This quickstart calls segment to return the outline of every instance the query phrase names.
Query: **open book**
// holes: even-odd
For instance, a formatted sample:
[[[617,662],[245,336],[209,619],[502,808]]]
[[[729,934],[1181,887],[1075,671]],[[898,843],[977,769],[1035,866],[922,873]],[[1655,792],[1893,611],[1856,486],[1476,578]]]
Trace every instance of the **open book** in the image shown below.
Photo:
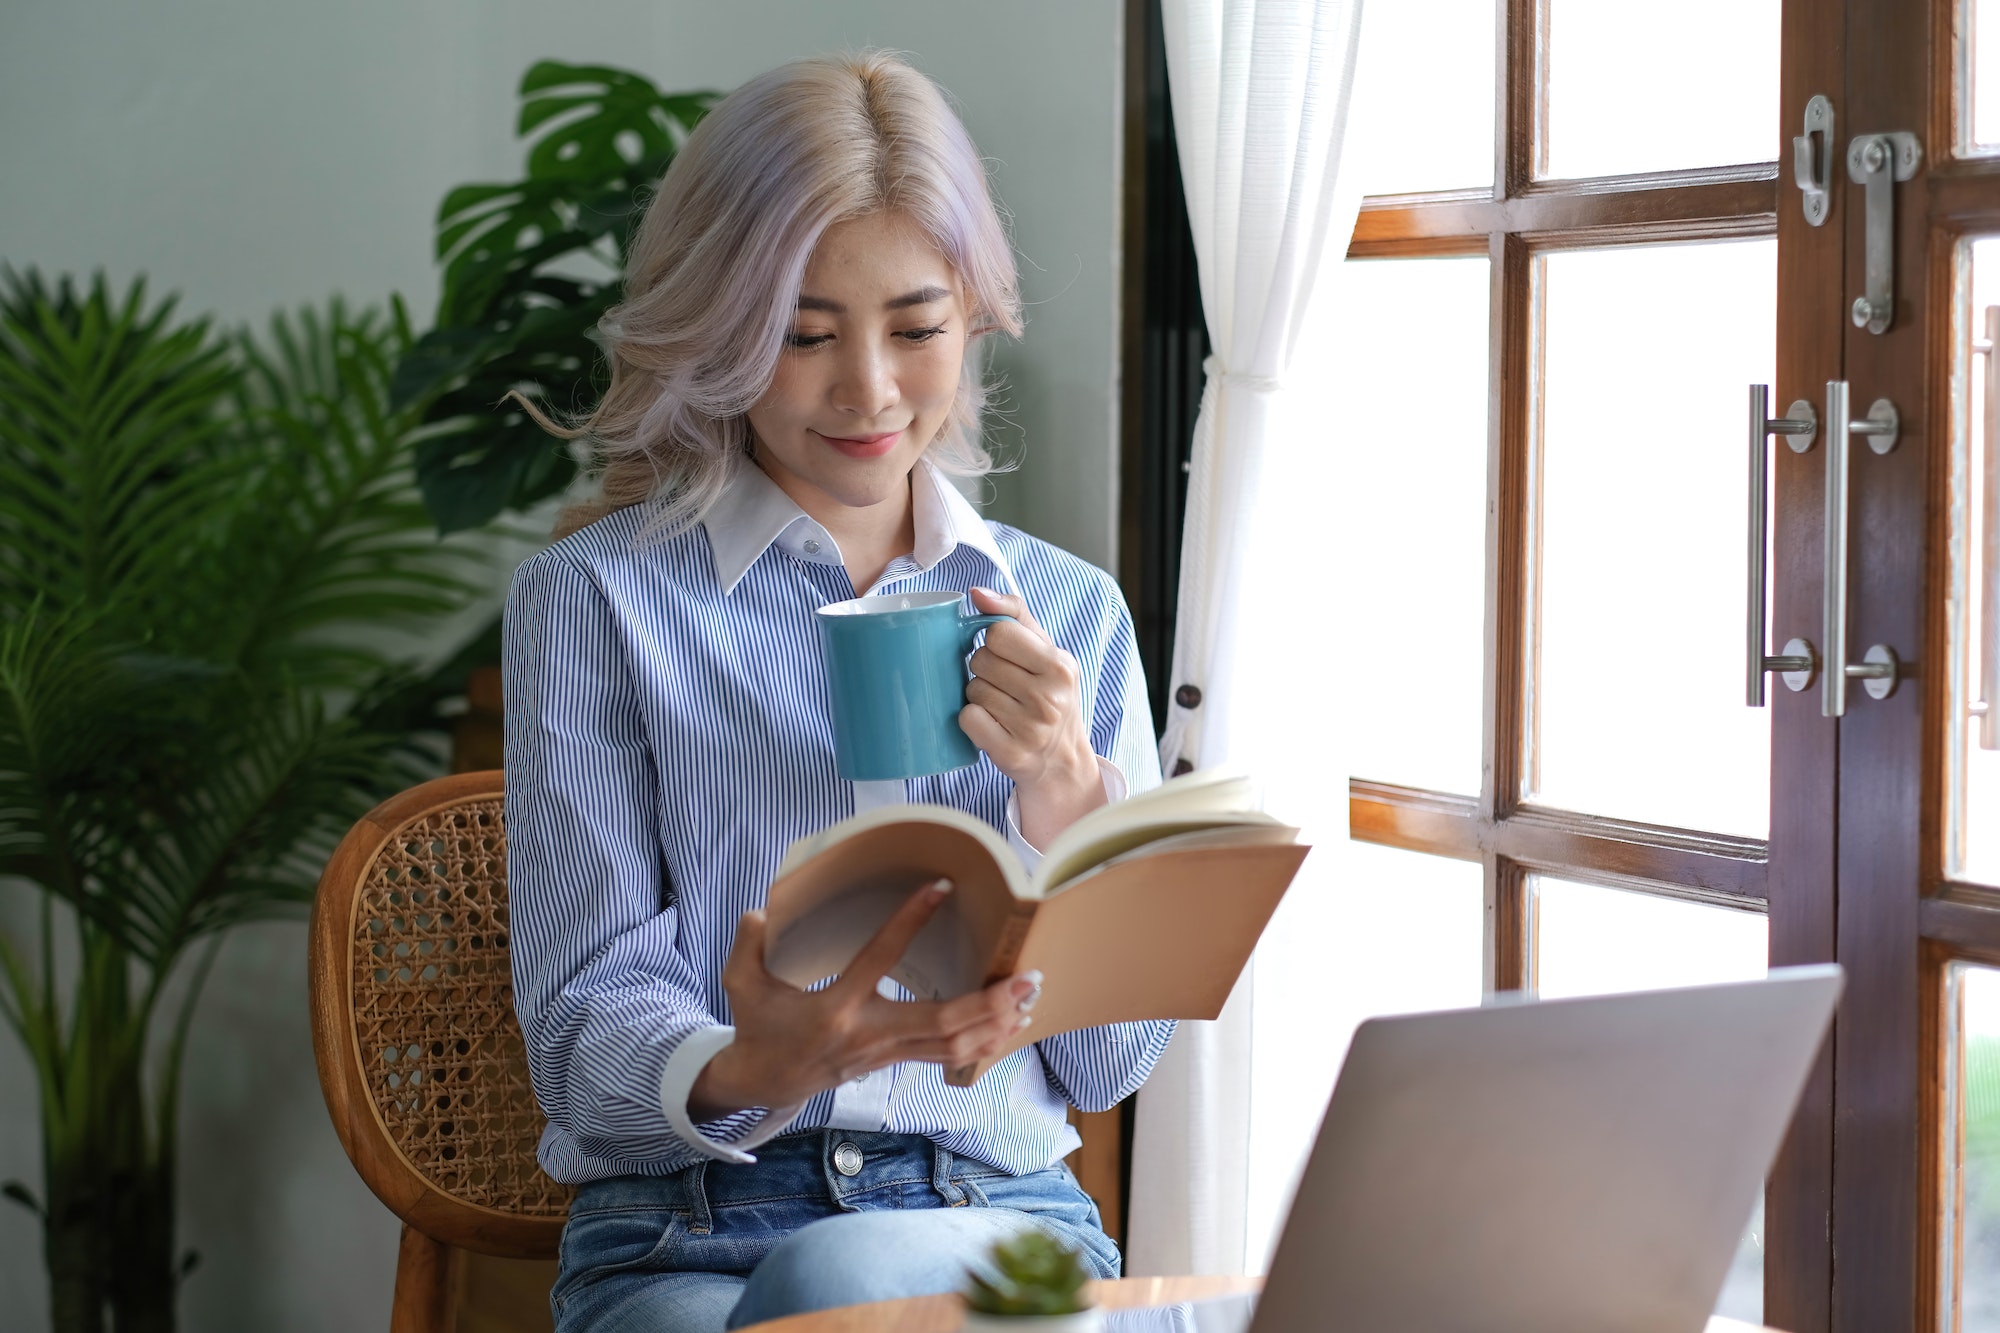
[[[1256,810],[1257,790],[1245,777],[1196,773],[1086,815],[1052,842],[1032,876],[1002,835],[977,817],[939,805],[913,804],[873,809],[792,844],[769,891],[766,965],[774,975],[802,989],[841,972],[914,889],[943,876],[956,886],[889,975],[920,999],[950,999],[1030,968],[1045,974],[1034,1022],[1006,1051],[1061,1032],[1125,1020],[1215,1018],[1309,848],[1296,842],[1298,831]],[[947,1070],[948,1082],[969,1087],[990,1063]]]

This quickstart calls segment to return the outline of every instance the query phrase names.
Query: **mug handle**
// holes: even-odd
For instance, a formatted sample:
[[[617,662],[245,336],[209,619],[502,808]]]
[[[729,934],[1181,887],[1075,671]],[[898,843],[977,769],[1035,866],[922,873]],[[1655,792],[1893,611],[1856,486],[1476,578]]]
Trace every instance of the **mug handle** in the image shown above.
[[[962,647],[961,656],[968,656],[973,650],[973,639],[978,632],[995,623],[1003,621],[1014,621],[1014,617],[1007,615],[982,613],[971,615],[960,615],[958,622]]]

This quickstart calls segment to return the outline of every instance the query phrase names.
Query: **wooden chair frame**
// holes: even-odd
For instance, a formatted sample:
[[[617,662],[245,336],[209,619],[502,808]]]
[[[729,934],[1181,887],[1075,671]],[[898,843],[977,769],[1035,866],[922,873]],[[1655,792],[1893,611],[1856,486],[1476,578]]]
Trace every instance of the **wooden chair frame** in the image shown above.
[[[385,1075],[372,1065],[360,1042],[355,978],[372,967],[378,980],[395,968],[378,966],[384,957],[381,944],[369,944],[383,935],[385,922],[364,918],[372,891],[380,893],[387,877],[416,874],[422,894],[423,866],[399,871],[392,863],[401,852],[406,862],[414,829],[453,824],[485,842],[491,859],[497,859],[504,903],[504,826],[498,820],[503,779],[499,770],[453,775],[401,792],[365,815],[337,846],[320,881],[312,913],[309,976],[313,1043],[323,1094],[342,1146],[368,1188],[403,1222],[390,1333],[449,1333],[455,1322],[462,1251],[512,1258],[554,1258],[565,1218],[551,1211],[546,1197],[538,1213],[465,1198],[412,1157],[406,1125],[402,1135],[382,1110]],[[507,946],[504,916],[487,931],[481,965],[490,971]],[[426,968],[401,973],[408,979],[406,990],[422,990]],[[511,1029],[511,990],[497,991]],[[505,1094],[519,1100],[526,1067]],[[530,1165],[513,1159],[507,1166],[519,1174],[530,1174]],[[481,870],[480,879],[490,885],[490,863]]]

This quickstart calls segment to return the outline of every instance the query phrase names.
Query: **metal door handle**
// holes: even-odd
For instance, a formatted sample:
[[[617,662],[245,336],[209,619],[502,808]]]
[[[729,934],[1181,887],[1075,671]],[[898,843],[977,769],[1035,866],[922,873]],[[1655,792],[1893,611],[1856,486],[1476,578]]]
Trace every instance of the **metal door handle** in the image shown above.
[[[1861,679],[1870,698],[1883,699],[1894,693],[1900,662],[1893,649],[1883,644],[1870,645],[1861,663],[1848,662],[1848,530],[1852,435],[1864,436],[1876,454],[1888,454],[1898,441],[1899,415],[1888,399],[1875,399],[1866,418],[1856,420],[1849,417],[1849,387],[1846,381],[1828,381],[1825,389],[1829,447],[1825,493],[1825,548],[1823,636],[1828,667],[1822,679],[1822,715],[1839,718],[1846,712],[1848,680]]]
[[[1978,566],[1982,583],[1981,614],[1982,629],[1979,659],[1979,702],[1973,707],[1980,720],[1978,745],[1985,750],[2000,750],[2000,357],[1994,350],[2000,347],[2000,306],[1987,306],[1984,311],[1985,343],[1974,343],[1974,352],[1985,355],[1984,402],[1984,438],[1988,467],[1981,484],[1982,550]]]
[[[1766,566],[1768,546],[1767,440],[1771,434],[1784,435],[1792,451],[1803,454],[1812,448],[1817,432],[1817,415],[1810,401],[1794,400],[1784,418],[1772,419],[1767,416],[1769,387],[1761,384],[1749,385],[1749,493],[1747,610],[1746,701],[1749,707],[1765,706],[1765,673],[1777,671],[1788,688],[1797,693],[1809,687],[1817,670],[1817,656],[1810,641],[1796,637],[1787,642],[1783,655],[1766,656]]]

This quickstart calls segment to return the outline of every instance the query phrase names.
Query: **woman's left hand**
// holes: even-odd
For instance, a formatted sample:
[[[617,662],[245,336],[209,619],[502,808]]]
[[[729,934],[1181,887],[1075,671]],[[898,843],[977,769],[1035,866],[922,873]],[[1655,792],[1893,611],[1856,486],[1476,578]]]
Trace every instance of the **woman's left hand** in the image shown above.
[[[1015,618],[988,627],[984,645],[969,659],[973,677],[966,689],[967,705],[958,717],[963,731],[1016,784],[1022,837],[1041,848],[1080,816],[1105,803],[1104,781],[1085,724],[1079,668],[1074,658],[1054,643],[1029,613],[1023,599],[975,587],[970,594],[979,611]]]

